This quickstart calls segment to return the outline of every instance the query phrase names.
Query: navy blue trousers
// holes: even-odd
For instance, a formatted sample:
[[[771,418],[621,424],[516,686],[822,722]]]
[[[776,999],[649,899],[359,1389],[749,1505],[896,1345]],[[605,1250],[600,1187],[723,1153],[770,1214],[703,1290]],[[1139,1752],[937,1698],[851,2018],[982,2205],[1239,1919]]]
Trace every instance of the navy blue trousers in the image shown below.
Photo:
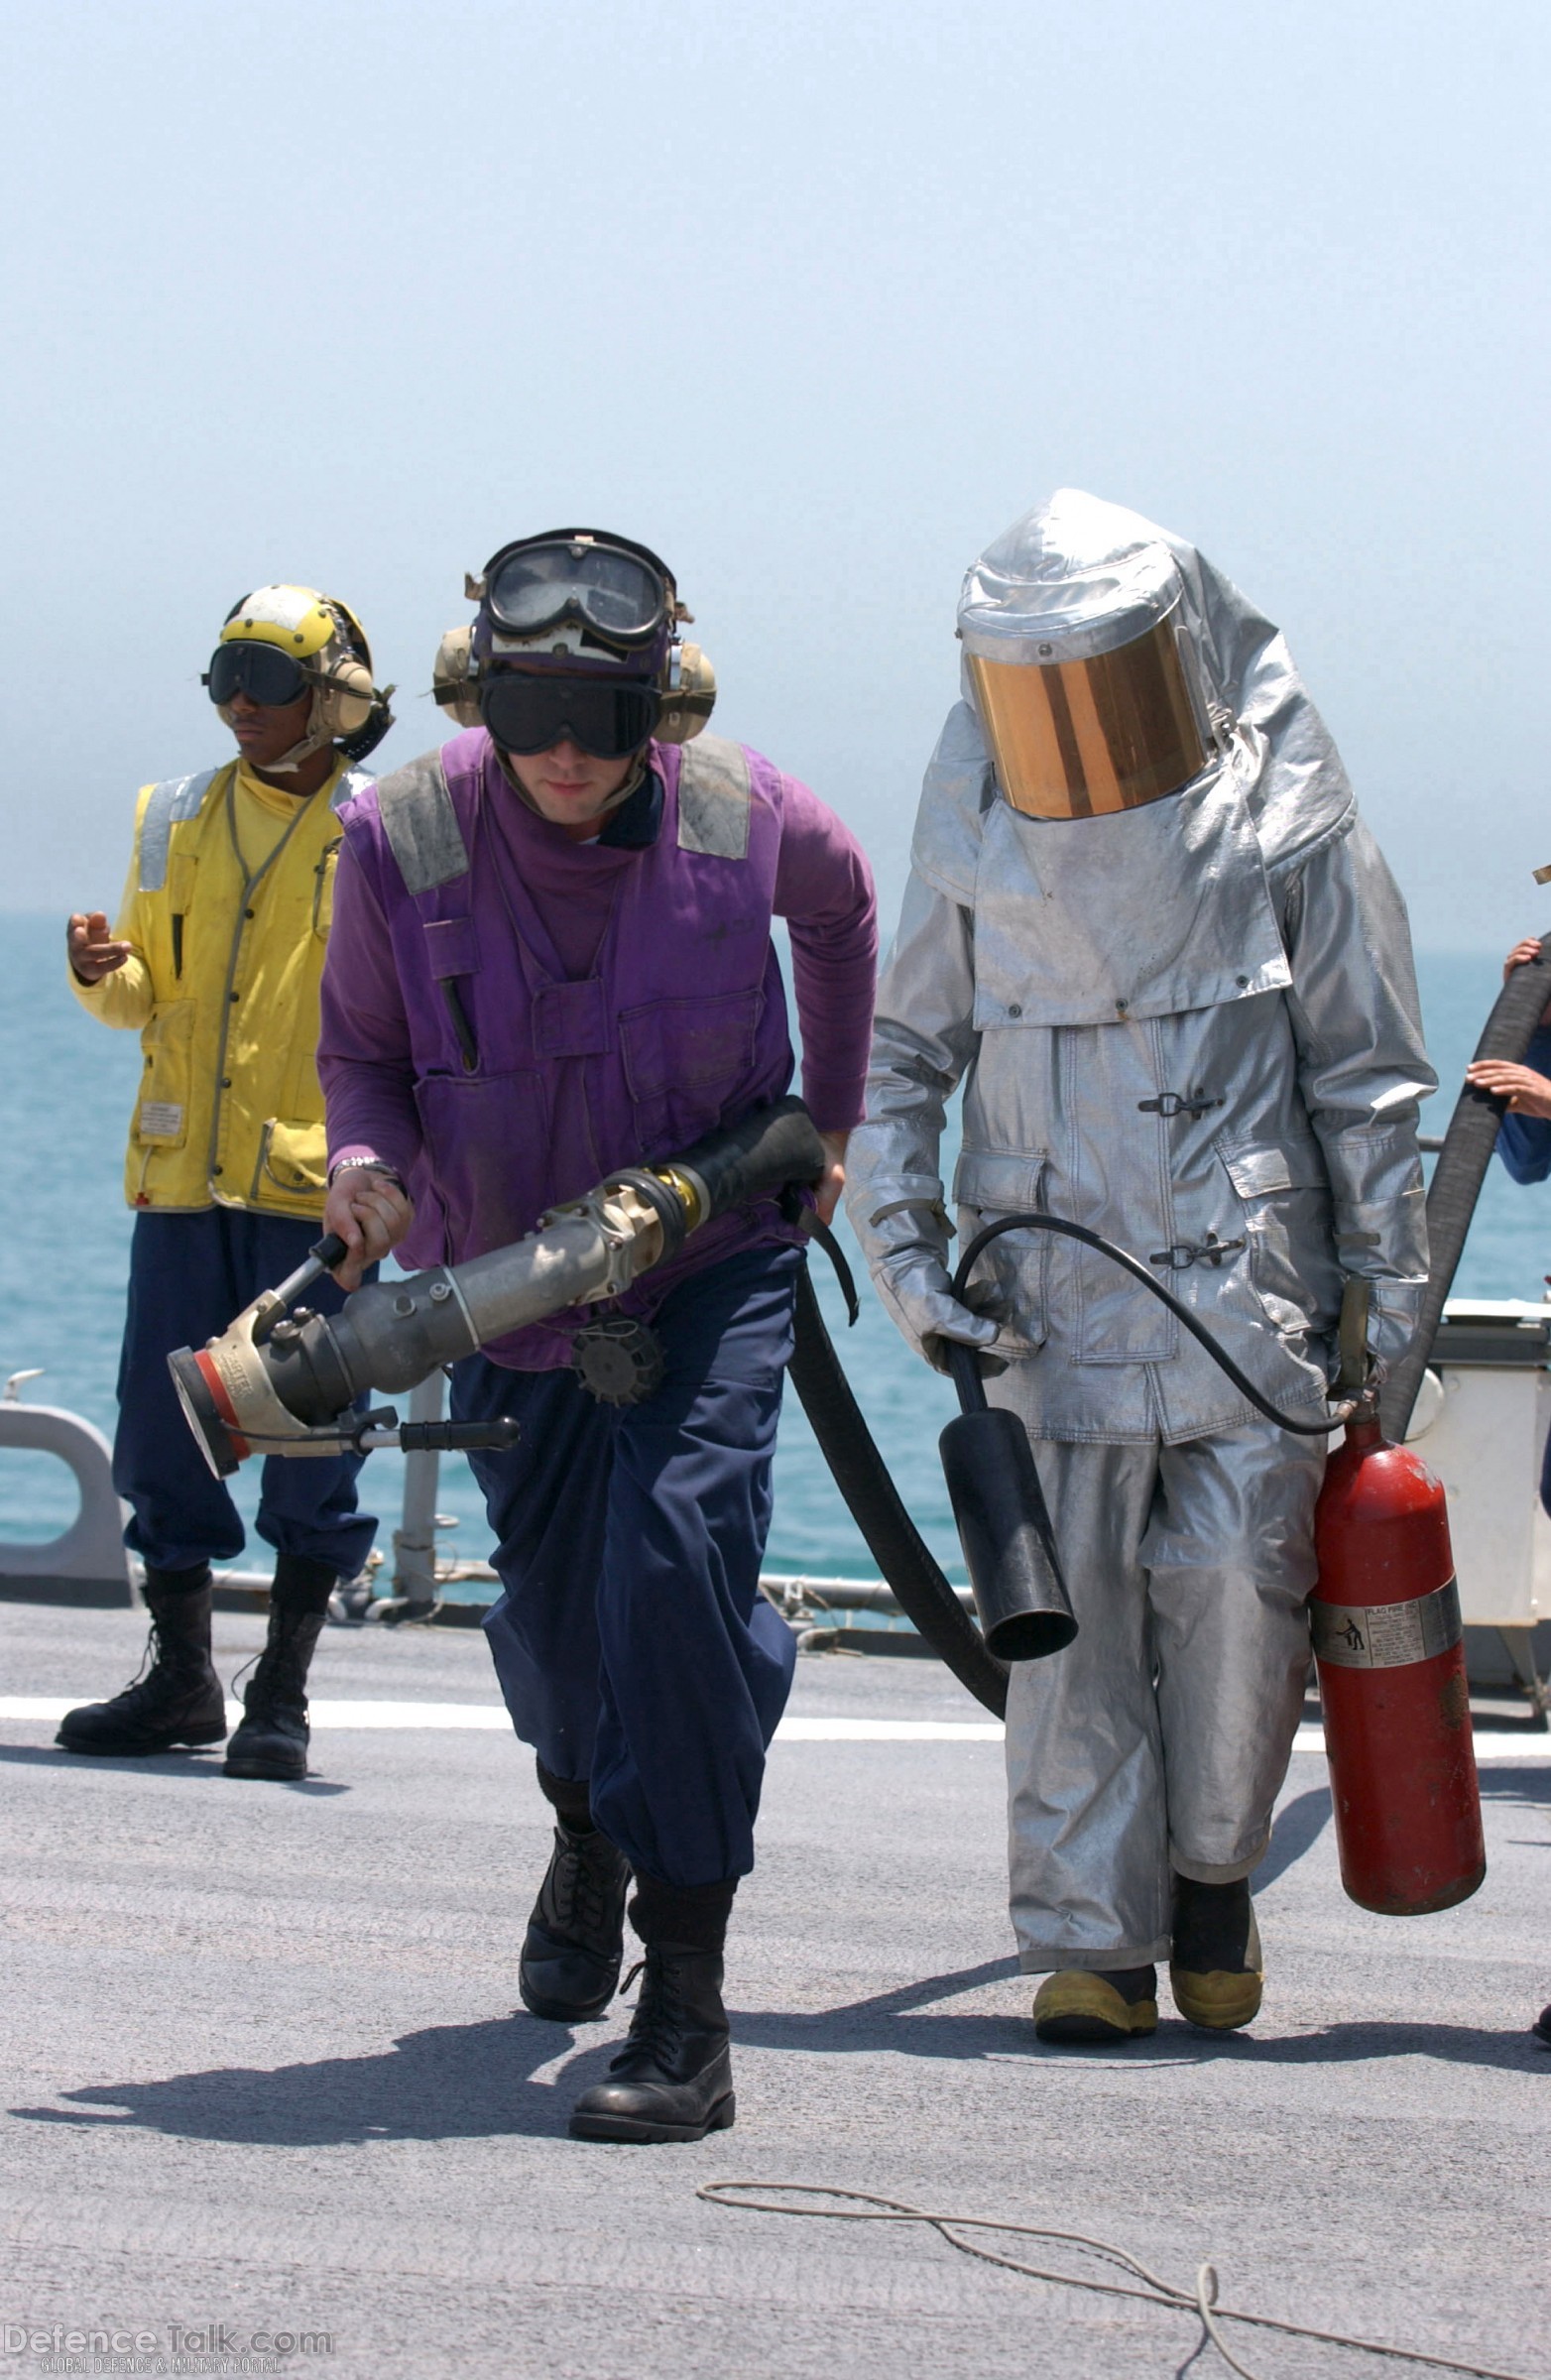
[[[569,1369],[521,1373],[472,1356],[453,1368],[452,1411],[460,1418],[517,1417],[524,1436],[510,1453],[471,1456],[498,1542],[494,1560],[505,1591],[484,1623],[513,1726],[554,1776],[588,1782],[595,1821],[638,1869],[675,1886],[723,1883],[749,1871],[767,1748],[786,1700],[794,1665],[794,1637],[757,1588],[772,1511],[772,1466],[785,1366],[790,1356],[797,1250],[755,1249],[688,1278],[671,1292],[653,1321],[666,1353],[666,1375],[652,1397],[630,1408],[598,1404]]]
[[[179,1345],[200,1349],[265,1287],[273,1287],[301,1264],[321,1229],[315,1222],[217,1207],[194,1213],[142,1212],[135,1219],[127,1312],[118,1383],[120,1414],[113,1455],[113,1484],[134,1508],[125,1542],[153,1568],[179,1569],[235,1557],[245,1545],[244,1526],[226,1487],[211,1474],[181,1412],[166,1361]],[[355,1484],[361,1457],[268,1460],[263,1465],[257,1533],[278,1552],[329,1562],[344,1578],[356,1575],[371,1549],[377,1518],[357,1511]],[[307,1303],[324,1314],[339,1311],[344,1294],[326,1277],[308,1292]]]

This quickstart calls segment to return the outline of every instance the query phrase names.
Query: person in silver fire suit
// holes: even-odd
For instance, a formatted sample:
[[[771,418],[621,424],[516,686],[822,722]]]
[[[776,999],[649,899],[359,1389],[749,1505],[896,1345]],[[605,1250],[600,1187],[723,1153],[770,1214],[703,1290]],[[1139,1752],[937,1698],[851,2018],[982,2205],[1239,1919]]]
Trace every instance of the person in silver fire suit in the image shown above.
[[[953,1183],[960,1233],[1034,1207],[1088,1225],[1149,1262],[1268,1399],[1311,1420],[1322,1413],[1346,1276],[1369,1284],[1368,1352],[1379,1376],[1410,1338],[1427,1272],[1416,1102],[1437,1086],[1423,1047],[1405,908],[1279,633],[1190,545],[1127,510],[1063,489],[993,543],[967,574],[958,611],[964,685],[925,777],[899,930],[879,999],[866,1121],[850,1141],[848,1208],[881,1293],[908,1341],[940,1367],[943,1338],[994,1350],[987,1394],[1028,1427],[1080,1631],[1068,1650],[1013,1669],[1008,1709],[1012,1916],[1041,2040],[1121,2041],[1156,2027],[1156,1961],[1168,1956],[1175,2007],[1214,2029],[1251,2022],[1261,2002],[1261,1959],[1248,1879],[1264,1853],[1308,1673],[1313,1517],[1326,1442],[1284,1432],[1257,1413],[1158,1301],[1098,1253],[1046,1233],[1010,1233],[985,1252],[962,1305],[952,1296],[940,1149],[948,1095],[963,1085],[963,1142]]]

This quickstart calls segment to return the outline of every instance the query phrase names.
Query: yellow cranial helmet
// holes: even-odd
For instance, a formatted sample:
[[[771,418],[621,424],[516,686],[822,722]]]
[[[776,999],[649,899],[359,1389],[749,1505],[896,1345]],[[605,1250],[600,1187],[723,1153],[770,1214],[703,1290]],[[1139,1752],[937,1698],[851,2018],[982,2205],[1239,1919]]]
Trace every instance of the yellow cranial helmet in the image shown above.
[[[325,745],[336,742],[351,760],[361,760],[382,740],[393,723],[388,701],[394,688],[374,687],[370,648],[359,620],[344,604],[307,586],[274,582],[255,589],[231,607],[203,681],[229,725],[231,702],[239,690],[261,705],[285,705],[311,689],[312,701],[305,733],[271,769],[289,772]]]

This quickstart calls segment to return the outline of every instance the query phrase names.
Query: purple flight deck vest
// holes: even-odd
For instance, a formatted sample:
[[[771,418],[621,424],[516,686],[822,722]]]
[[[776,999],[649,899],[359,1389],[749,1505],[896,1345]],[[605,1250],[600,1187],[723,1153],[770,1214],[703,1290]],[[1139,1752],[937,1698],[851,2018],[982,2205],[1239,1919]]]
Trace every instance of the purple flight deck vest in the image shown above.
[[[784,992],[770,930],[781,834],[782,777],[763,756],[716,737],[649,750],[664,792],[658,835],[619,872],[615,901],[588,979],[567,981],[537,900],[480,822],[484,805],[517,802],[485,729],[476,727],[379,781],[341,809],[343,832],[383,907],[403,997],[423,1150],[411,1183],[417,1221],[397,1253],[407,1267],[461,1260],[521,1239],[549,1207],[582,1193],[615,1168],[661,1160],[786,1091],[793,1072]],[[620,1302],[625,1312],[650,1313],[679,1278],[756,1242],[800,1241],[804,1235],[767,1202],[719,1218]],[[490,1347],[490,1356],[517,1368],[543,1368],[569,1361],[571,1332],[594,1309],[573,1309]]]

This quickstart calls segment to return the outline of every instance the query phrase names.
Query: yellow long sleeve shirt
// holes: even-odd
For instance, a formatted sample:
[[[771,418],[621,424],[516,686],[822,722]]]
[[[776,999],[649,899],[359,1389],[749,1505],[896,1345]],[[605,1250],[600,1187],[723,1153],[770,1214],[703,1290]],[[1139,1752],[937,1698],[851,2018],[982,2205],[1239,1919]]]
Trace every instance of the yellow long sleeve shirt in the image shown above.
[[[240,761],[177,785],[142,788],[137,805],[134,850],[114,935],[132,945],[127,962],[92,987],[68,974],[76,1000],[105,1024],[141,1031],[144,1065],[128,1145],[125,1193],[131,1206],[190,1212],[218,1204],[308,1218],[320,1216],[325,1184],[323,1104],[315,1066],[319,993],[340,832],[333,808],[366,779],[341,763],[321,788],[304,800],[266,784]]]

